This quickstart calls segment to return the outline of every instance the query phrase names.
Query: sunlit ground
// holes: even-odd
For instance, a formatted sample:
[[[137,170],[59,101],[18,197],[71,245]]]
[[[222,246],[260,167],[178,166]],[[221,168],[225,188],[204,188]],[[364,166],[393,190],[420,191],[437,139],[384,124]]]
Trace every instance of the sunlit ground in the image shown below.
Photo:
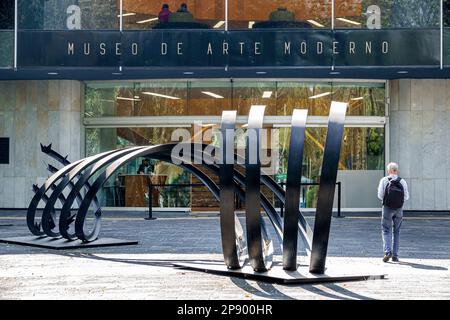
[[[140,241],[137,246],[56,251],[12,245],[0,244],[0,298],[5,299],[450,299],[450,293],[450,217],[430,218],[418,217],[406,219],[403,226],[400,259],[400,263],[383,263],[379,222],[377,218],[352,217],[343,219],[333,219],[327,266],[328,270],[350,274],[364,272],[386,274],[388,279],[315,285],[280,285],[173,268],[173,262],[200,260],[222,261],[218,217],[197,218],[179,217],[146,221],[138,216],[131,217],[123,214],[104,217],[102,236]],[[0,237],[29,235],[24,220],[20,214],[1,214],[0,225],[14,224],[8,227],[0,227]],[[307,260],[300,248],[299,253],[299,264],[308,264]],[[279,261],[280,249],[275,252]]]

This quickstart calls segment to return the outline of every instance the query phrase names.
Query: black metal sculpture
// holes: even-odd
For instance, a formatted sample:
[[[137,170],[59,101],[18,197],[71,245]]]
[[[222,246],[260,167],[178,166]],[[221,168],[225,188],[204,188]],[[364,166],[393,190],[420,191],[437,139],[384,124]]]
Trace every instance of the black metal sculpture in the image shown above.
[[[307,254],[310,258],[310,273],[324,274],[337,172],[347,104],[333,102],[331,107],[321,175],[314,233],[299,208],[303,154],[307,116],[307,110],[294,110],[292,119],[286,191],[269,176],[261,174],[261,135],[265,106],[253,106],[250,110],[247,133],[246,155],[244,159],[234,152],[234,135],[236,127],[236,111],[223,111],[221,126],[221,143],[215,154],[206,153],[207,145],[171,143],[162,145],[125,148],[107,152],[70,163],[63,157],[51,150],[51,146],[41,149],[64,165],[62,169],[48,168],[53,173],[40,188],[34,186],[35,194],[27,211],[27,221],[30,231],[36,236],[61,237],[71,241],[79,239],[85,242],[93,242],[99,237],[102,212],[96,196],[106,181],[119,169],[131,161],[140,157],[150,158],[176,164],[198,178],[212,193],[220,203],[220,222],[223,254],[226,267],[230,270],[240,270],[244,267],[246,252],[253,271],[258,274],[265,274],[271,269],[273,262],[273,243],[270,239],[264,217],[261,213],[262,207],[282,245],[283,259],[283,269],[290,271],[297,270],[298,235],[302,239]],[[235,193],[245,204],[246,242],[243,229],[235,213],[234,200]],[[267,187],[286,209],[283,219],[272,204],[261,191],[261,184]],[[41,200],[45,203],[41,223],[36,223],[36,211]],[[189,150],[190,163],[184,162],[186,154],[175,155],[173,151],[181,146],[183,150]],[[93,227],[89,231],[85,220],[93,204]],[[58,200],[63,203],[58,224],[55,206]],[[201,163],[204,171],[191,163]],[[73,209],[75,200],[79,207]],[[219,186],[214,182],[216,177],[219,182]],[[63,192],[69,190],[66,198]],[[88,182],[95,178],[93,184]],[[86,189],[84,196],[80,194]],[[51,191],[50,197],[46,194]]]
[[[300,201],[300,191],[302,172],[302,162],[298,160],[303,158],[303,152],[305,139],[305,135],[307,115],[307,110],[294,110],[292,119],[287,172],[287,184],[286,191],[284,223],[283,244],[283,265],[286,270],[297,270],[297,256],[298,230],[298,225]],[[308,240],[311,236],[311,232],[306,229],[307,224],[304,220],[303,229],[308,233],[303,237]],[[308,253],[311,246],[310,242],[307,243]]]
[[[338,168],[339,159],[345,119],[347,104],[343,103],[333,103],[331,106],[327,135],[324,152],[317,203],[316,218],[314,228],[310,267],[310,272],[313,273],[323,274],[325,271],[325,265],[332,214],[333,204]]]
[[[235,231],[236,221],[238,221],[234,211],[234,206],[224,204],[234,203],[235,188],[233,176],[234,176],[234,136],[237,112],[235,111],[224,111],[222,115],[221,132],[221,140],[222,150],[219,168],[220,186],[220,205],[221,203],[220,214],[222,247],[225,263],[229,269],[240,269],[243,265],[243,249],[238,247],[238,237]],[[241,235],[240,243],[243,240]]]

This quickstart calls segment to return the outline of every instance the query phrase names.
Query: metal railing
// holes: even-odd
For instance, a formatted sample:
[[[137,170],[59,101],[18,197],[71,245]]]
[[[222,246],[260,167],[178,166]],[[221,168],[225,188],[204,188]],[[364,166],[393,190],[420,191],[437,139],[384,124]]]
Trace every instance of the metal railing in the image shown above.
[[[342,187],[341,189],[342,183],[340,182],[336,182],[337,188],[338,188],[337,193],[337,218],[342,218],[341,211],[341,197]],[[316,186],[320,186],[320,183],[301,183],[301,187]],[[284,207],[282,203],[281,202],[280,209],[280,214],[282,218],[284,214]],[[302,192],[301,190],[303,200],[304,199],[306,199],[306,188],[302,188]],[[279,184],[283,187],[287,184],[284,182],[280,183]]]
[[[148,199],[149,197],[148,206],[148,217],[144,219],[149,220],[153,220],[157,219],[153,217],[153,203],[152,199],[153,189],[154,187],[165,188],[184,188],[201,187],[205,187],[205,185],[199,183],[181,184],[152,184],[149,178],[150,183],[148,183]]]
[[[157,187],[162,188],[184,188],[201,187],[205,187],[205,185],[199,183],[179,184],[156,184],[148,183],[148,195],[149,199],[148,204],[148,216],[145,220],[154,220],[153,213],[153,205],[152,200],[153,188]],[[342,218],[341,211],[341,194],[342,190],[341,185],[342,185],[341,181],[336,183],[338,189],[337,192],[337,218]],[[303,183],[300,185],[305,187],[312,186],[320,186],[320,183]],[[284,215],[284,205],[280,201],[280,216],[283,217]],[[240,201],[236,194],[235,201],[236,207],[240,207]],[[302,188],[302,198],[306,200],[306,188]],[[283,182],[279,184],[283,187],[287,184]]]

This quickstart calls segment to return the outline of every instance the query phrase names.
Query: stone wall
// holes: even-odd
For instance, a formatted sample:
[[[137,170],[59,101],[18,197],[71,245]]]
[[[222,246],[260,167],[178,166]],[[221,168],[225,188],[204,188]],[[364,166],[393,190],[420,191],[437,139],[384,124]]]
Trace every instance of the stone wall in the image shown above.
[[[0,137],[9,137],[11,142],[10,149],[10,165],[0,165],[0,208],[26,208],[32,196],[31,186],[35,183],[41,184],[48,175],[45,163],[49,162],[49,158],[40,152],[40,143],[47,144],[52,143],[55,150],[65,155],[69,155],[69,160],[82,158],[81,131],[81,109],[82,83],[75,81],[0,81]]]
[[[391,98],[389,119],[390,127],[390,156],[388,161],[395,161],[399,163],[402,177],[406,179],[410,187],[411,199],[405,208],[415,210],[450,210],[450,128],[449,124],[450,116],[450,80],[406,80],[390,81],[390,94]]]

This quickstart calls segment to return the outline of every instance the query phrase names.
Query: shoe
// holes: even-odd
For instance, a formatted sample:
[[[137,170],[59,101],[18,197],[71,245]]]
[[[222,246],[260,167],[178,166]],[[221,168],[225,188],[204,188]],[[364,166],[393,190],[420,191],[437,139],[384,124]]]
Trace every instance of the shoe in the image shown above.
[[[399,258],[397,257],[392,257],[392,261],[395,262],[399,262]]]
[[[392,254],[390,253],[386,254],[385,255],[383,258],[383,262],[385,262],[385,263],[389,261],[392,256]]]

